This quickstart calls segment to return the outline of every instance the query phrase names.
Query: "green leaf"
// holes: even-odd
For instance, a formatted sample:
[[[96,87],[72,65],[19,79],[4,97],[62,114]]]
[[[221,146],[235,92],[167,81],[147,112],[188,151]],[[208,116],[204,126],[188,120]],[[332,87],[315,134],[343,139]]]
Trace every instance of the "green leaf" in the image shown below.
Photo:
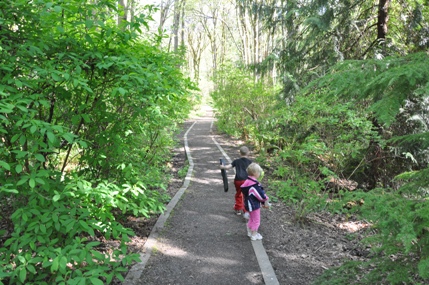
[[[85,23],[86,27],[89,29],[93,27],[94,23],[94,21],[92,20],[86,20]]]
[[[124,95],[128,92],[123,88],[119,87],[118,90],[121,95]]]
[[[19,139],[20,135],[21,134],[16,134],[11,138],[11,142],[13,143],[17,141]]]
[[[75,223],[75,221],[73,220],[69,220],[71,221],[67,224],[66,228],[66,232],[68,232],[74,227]]]
[[[73,143],[74,139],[76,136],[74,134],[68,133],[66,133],[61,136],[70,143]]]
[[[61,75],[60,77],[56,72],[55,74],[55,72],[51,74],[52,78],[56,81],[62,81]]]
[[[19,193],[19,191],[15,189],[7,189],[3,187],[1,189],[0,187],[0,191],[8,193],[12,193],[17,194]]]
[[[53,143],[54,143],[56,138],[54,134],[51,132],[47,132],[47,136],[50,142]]]
[[[94,277],[92,278],[90,278],[90,280],[91,284],[96,285],[101,285],[105,284],[99,279]]]
[[[21,88],[23,85],[21,81],[17,79],[15,79],[15,83],[18,88]]]
[[[58,202],[56,201],[60,200],[61,196],[60,194],[55,194],[57,195],[54,195],[52,199],[53,199],[54,202]]]
[[[23,112],[26,113],[28,113],[28,109],[24,106],[18,105],[15,106]]]
[[[84,141],[80,141],[78,142],[81,147],[83,148],[87,148],[88,146],[86,142]]]
[[[81,115],[85,122],[86,123],[92,122],[91,121],[90,116],[87,114],[83,114]]]
[[[30,178],[29,182],[29,186],[32,188],[36,187],[35,186],[35,180],[32,178]]]
[[[86,40],[89,44],[93,44],[93,41],[90,35],[89,34],[85,34],[85,38]]]
[[[23,166],[19,164],[17,166],[16,164],[15,170],[18,174],[22,172],[23,168]]]
[[[28,271],[32,273],[32,274],[36,274],[36,270],[34,266],[30,264],[28,265],[27,266]]]
[[[29,152],[25,151],[13,150],[15,151],[11,151],[17,154],[16,158],[18,158],[18,159],[26,157],[28,153]]]
[[[57,271],[58,271],[59,265],[59,256],[55,257],[53,261],[50,269],[51,273],[53,273]]]
[[[44,244],[46,241],[44,237],[40,235],[37,235],[37,240],[42,244]],[[39,231],[37,230],[34,232],[36,233]]]
[[[28,180],[29,178],[28,176],[24,176],[17,182],[17,186],[25,184]]]
[[[88,224],[84,221],[83,220],[79,220],[79,222],[83,229],[84,228],[86,230],[90,229],[89,228]]]
[[[38,126],[34,125],[30,128],[30,132],[33,134],[36,132],[37,128],[37,127]]]
[[[23,146],[26,142],[27,140],[25,136],[23,135],[21,135],[19,139],[19,143]]]
[[[45,157],[44,156],[40,154],[36,154],[35,157],[38,161],[43,162],[45,162]]]
[[[43,261],[43,258],[41,257],[35,257],[31,259],[27,262],[31,263],[35,263],[33,264],[39,263]]]
[[[25,267],[24,267],[20,270],[19,275],[19,279],[21,283],[24,283],[26,279],[27,275],[27,271]]]
[[[56,26],[57,31],[60,33],[64,33],[65,31],[63,27],[61,26]]]
[[[91,242],[87,243],[85,247],[88,249],[90,249],[99,245],[100,245],[100,242],[96,241]]]
[[[13,111],[14,105],[8,104],[4,104],[0,103],[0,113],[12,113]]]
[[[19,256],[17,257],[20,262],[24,264],[26,261],[26,260],[23,256]]]
[[[9,171],[11,170],[9,169],[11,169],[9,164],[4,161],[0,160],[0,167],[2,167]]]
[[[67,268],[67,258],[64,256],[62,256],[59,263],[59,268],[61,272],[65,272]]]

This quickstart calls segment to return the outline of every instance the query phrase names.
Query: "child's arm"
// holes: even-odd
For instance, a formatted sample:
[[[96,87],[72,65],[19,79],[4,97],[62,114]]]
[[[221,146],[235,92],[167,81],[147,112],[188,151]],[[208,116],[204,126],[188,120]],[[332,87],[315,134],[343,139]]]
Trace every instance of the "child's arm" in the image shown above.
[[[264,199],[259,201],[261,202],[263,208],[269,208],[271,206],[268,200],[269,200],[269,197],[268,197],[263,189],[264,188],[259,188],[257,189],[260,195],[260,196],[264,198]]]
[[[267,201],[261,203],[264,209],[265,208],[270,208],[271,207],[271,203],[267,200]]]
[[[231,169],[233,167],[232,164],[228,164],[226,165],[219,165],[220,170],[221,169],[226,169],[224,170]]]
[[[257,186],[256,187],[252,187],[249,192],[249,195],[252,195],[262,203],[263,203],[268,200],[268,195],[267,197],[263,189]]]

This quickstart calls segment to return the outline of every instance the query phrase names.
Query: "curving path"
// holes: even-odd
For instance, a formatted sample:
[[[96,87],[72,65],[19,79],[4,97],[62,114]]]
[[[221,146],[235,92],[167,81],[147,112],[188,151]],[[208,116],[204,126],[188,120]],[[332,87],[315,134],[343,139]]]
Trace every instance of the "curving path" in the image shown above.
[[[259,284],[274,285],[279,284],[263,247],[263,241],[252,241],[247,237],[245,220],[240,216],[234,215],[232,208],[234,199],[233,172],[229,170],[230,192],[224,193],[218,164],[220,157],[225,157],[230,161],[235,158],[237,152],[227,154],[212,135],[213,113],[211,109],[206,107],[204,116],[198,118],[188,130],[185,135],[185,147],[190,166],[187,176],[182,187],[168,205],[167,210],[158,220],[145,246],[145,252],[141,254],[142,262],[134,266],[129,272],[123,284],[130,285],[144,284],[157,285],[190,285],[194,284],[211,285],[240,285]]]

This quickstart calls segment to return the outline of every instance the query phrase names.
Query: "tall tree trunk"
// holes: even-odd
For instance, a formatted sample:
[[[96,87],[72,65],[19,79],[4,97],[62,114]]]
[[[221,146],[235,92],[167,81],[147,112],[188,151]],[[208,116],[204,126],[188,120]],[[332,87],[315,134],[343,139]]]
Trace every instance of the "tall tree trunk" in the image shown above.
[[[118,0],[118,18],[117,23],[118,27],[121,27],[122,23],[127,20],[127,7],[126,0]],[[124,27],[123,27],[124,29],[126,28]]]
[[[174,52],[177,52],[178,50],[179,37],[178,35],[179,31],[180,19],[181,10],[180,3],[181,2],[180,0],[176,0],[174,4],[174,10],[173,29],[173,48]]]
[[[377,38],[378,40],[382,40],[384,41],[386,37],[388,29],[387,23],[389,18],[388,11],[390,0],[379,0],[378,11],[378,15],[377,34]]]
[[[134,0],[130,0],[129,7],[130,22],[134,22],[135,15],[136,5],[136,1]]]
[[[185,45],[185,6],[186,0],[182,0],[181,6],[182,4],[181,15],[181,47],[184,47]]]
[[[161,32],[163,30],[164,26],[165,23],[170,10],[171,4],[170,0],[168,0],[166,1],[162,0],[160,6],[160,17],[158,29]]]
[[[247,65],[251,62],[250,57],[251,53],[249,49],[250,43],[249,36],[248,38],[247,19],[247,10],[245,4],[246,3],[237,3],[237,9],[238,13],[237,18],[237,23],[239,31],[241,37],[242,51],[242,58],[243,62]]]

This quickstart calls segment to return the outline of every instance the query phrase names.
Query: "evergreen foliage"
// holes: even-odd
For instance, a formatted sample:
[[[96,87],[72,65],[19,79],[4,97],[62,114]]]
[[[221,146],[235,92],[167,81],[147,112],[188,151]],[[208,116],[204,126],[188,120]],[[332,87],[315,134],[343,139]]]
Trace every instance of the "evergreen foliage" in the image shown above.
[[[121,280],[127,266],[138,259],[137,255],[127,253],[126,243],[133,232],[120,224],[120,213],[147,217],[152,214],[162,212],[167,198],[162,190],[166,182],[164,169],[178,124],[186,118],[193,104],[192,83],[178,70],[181,60],[176,56],[162,51],[156,41],[141,38],[142,29],[150,18],[136,16],[133,22],[123,21],[119,28],[116,23],[116,1],[67,1],[59,3],[47,1],[1,1],[0,7],[0,199],[3,212],[2,220],[14,227],[0,232],[0,284],[110,284],[114,277]],[[121,245],[119,250],[101,249],[96,239],[118,239]]]
[[[262,87],[246,87],[235,93],[242,84],[235,85],[237,72],[225,73],[213,93],[213,99],[218,110],[219,124],[222,130],[247,139],[255,145],[260,163],[270,172],[270,187],[276,191],[277,196],[295,207],[298,221],[304,221],[307,214],[312,210],[327,209],[340,213],[354,212],[374,224],[365,241],[372,249],[370,261],[366,264],[351,262],[327,272],[316,284],[426,284],[429,277],[427,245],[428,236],[427,211],[428,184],[427,179],[429,161],[428,148],[429,65],[427,52],[428,42],[428,6],[426,0],[408,1],[322,1],[307,1],[253,2],[239,1],[239,7],[246,6],[253,19],[263,21],[263,32],[269,35],[278,34],[273,52],[259,62],[254,62],[248,67],[258,71],[253,78],[246,78],[247,82],[259,82],[262,74],[274,66],[281,70],[282,95],[269,97],[276,100],[258,114],[262,120],[238,120],[236,113],[245,117],[242,107],[251,103],[254,97],[249,95]],[[256,136],[248,136],[248,129],[259,130]],[[346,185],[337,185],[331,181],[344,181]],[[357,201],[350,210],[344,206]],[[267,83],[262,89],[271,93]],[[239,102],[240,110],[232,103]],[[259,90],[257,94],[267,94]]]
[[[332,67],[326,75],[309,83],[307,87],[300,90],[291,102],[279,101],[271,114],[264,116],[264,120],[272,123],[272,128],[258,128],[260,138],[270,138],[262,142],[253,141],[260,152],[261,163],[272,172],[270,184],[279,198],[296,206],[297,221],[305,221],[305,217],[311,210],[328,209],[343,213],[351,211],[374,225],[364,242],[371,248],[371,260],[367,265],[353,262],[326,272],[316,284],[343,284],[347,282],[353,284],[383,284],[424,283],[428,277],[428,220],[427,187],[428,161],[427,150],[429,138],[427,125],[428,75],[429,60],[426,53],[417,53],[402,57],[388,57],[382,60],[348,61],[341,62]],[[357,180],[358,190],[348,191],[346,187],[335,193],[335,189],[328,188],[331,179]],[[349,201],[361,201],[350,209],[343,207]],[[330,203],[325,202],[329,196],[336,198]],[[220,99],[218,95],[213,97],[215,102]],[[268,149],[263,147],[268,145],[275,146]],[[244,125],[241,130],[251,128]],[[236,125],[230,125],[232,129],[236,129]],[[225,119],[224,124],[232,122]]]

